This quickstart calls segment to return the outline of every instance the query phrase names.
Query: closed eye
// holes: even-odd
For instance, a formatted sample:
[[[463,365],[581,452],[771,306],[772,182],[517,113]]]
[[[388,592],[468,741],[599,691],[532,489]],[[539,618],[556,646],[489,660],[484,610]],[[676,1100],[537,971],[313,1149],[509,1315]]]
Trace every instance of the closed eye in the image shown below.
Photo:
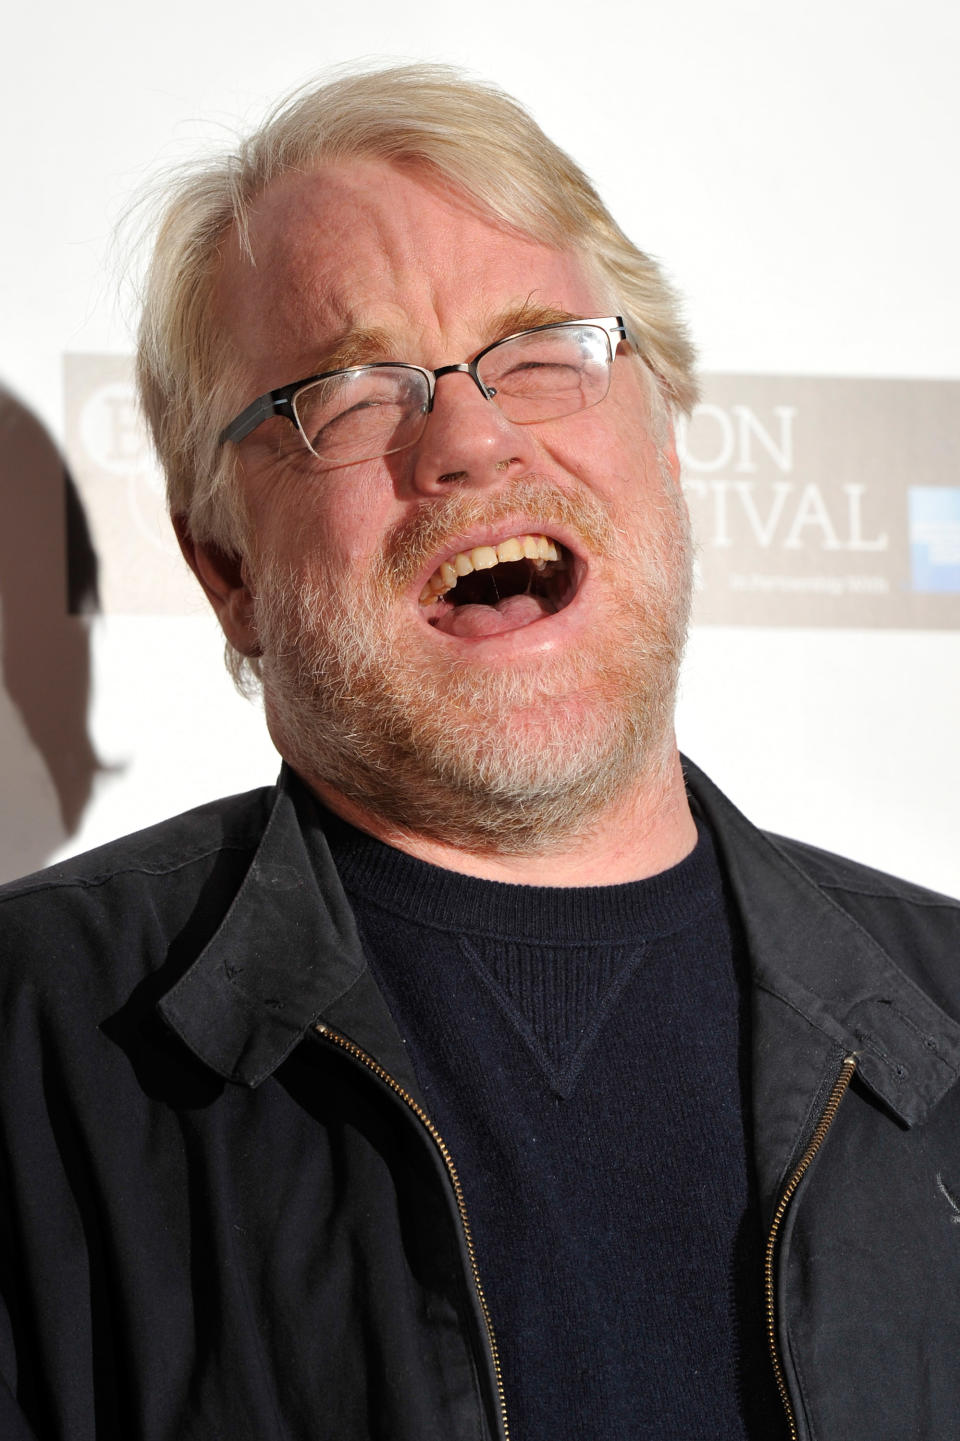
[[[553,392],[579,385],[582,374],[581,369],[571,365],[548,362],[527,361],[512,367],[499,376],[484,379],[500,393],[515,394]]]

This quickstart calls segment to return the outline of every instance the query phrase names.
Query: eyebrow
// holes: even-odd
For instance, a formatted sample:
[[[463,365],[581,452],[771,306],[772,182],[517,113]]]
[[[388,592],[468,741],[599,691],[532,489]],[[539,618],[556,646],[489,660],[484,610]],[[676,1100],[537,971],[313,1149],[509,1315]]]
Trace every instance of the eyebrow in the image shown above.
[[[389,333],[374,327],[356,327],[344,332],[319,354],[313,373],[320,374],[342,370],[376,361],[391,360],[402,362],[404,358]],[[488,337],[473,353],[514,333],[540,326],[577,320],[582,317],[557,307],[526,302],[495,314],[482,328]]]
[[[344,332],[319,354],[315,368],[317,374],[345,369],[378,360],[395,359],[394,346],[386,331],[375,328],[357,327]]]
[[[551,305],[538,304],[528,300],[519,305],[502,312],[486,327],[490,337],[486,344],[493,343],[517,332],[546,325],[557,324],[578,320],[583,317]]]

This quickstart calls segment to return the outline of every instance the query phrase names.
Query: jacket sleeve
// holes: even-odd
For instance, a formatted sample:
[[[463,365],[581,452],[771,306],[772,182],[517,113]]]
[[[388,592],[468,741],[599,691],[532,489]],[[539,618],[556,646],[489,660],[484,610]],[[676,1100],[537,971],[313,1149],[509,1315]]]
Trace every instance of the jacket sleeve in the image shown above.
[[[37,1362],[33,1337],[36,1312],[25,1306],[28,1262],[33,1249],[30,1230],[22,1225],[24,1211],[31,1212],[42,1235],[49,1221],[50,1175],[45,1171],[34,1183],[31,1162],[46,1128],[41,1117],[45,1070],[40,1039],[44,1032],[32,986],[20,982],[14,963],[26,949],[11,919],[11,906],[0,902],[0,1014],[3,1018],[3,1040],[0,1046],[0,1438],[4,1441],[53,1441],[30,1398],[43,1398],[49,1382]]]
[[[5,1300],[0,1295],[0,1436],[5,1441],[37,1441],[36,1434],[26,1421],[15,1399],[16,1358],[12,1330]]]
[[[0,1381],[0,1435],[7,1441],[37,1441],[36,1434],[27,1424],[12,1395],[5,1379]]]
[[[6,1187],[2,1164],[0,1164],[0,1437],[5,1441],[37,1441],[36,1434],[26,1421],[16,1399],[17,1379],[19,1372],[16,1343],[9,1307],[14,1305],[13,1297],[5,1294],[11,1281],[13,1244],[6,1218]]]

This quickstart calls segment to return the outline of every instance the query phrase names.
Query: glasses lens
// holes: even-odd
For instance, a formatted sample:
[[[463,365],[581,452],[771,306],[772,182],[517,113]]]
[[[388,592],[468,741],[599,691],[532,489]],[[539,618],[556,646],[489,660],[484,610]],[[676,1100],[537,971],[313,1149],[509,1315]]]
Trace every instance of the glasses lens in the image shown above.
[[[401,366],[368,366],[346,371],[303,388],[294,398],[293,407],[299,427],[311,451],[322,464],[332,466],[381,457],[413,444],[422,432],[428,405],[427,379],[416,369]]]
[[[605,397],[609,389],[612,354],[608,335],[603,329],[589,325],[563,325],[522,334],[494,346],[477,365],[478,373],[483,384],[494,392],[495,402],[513,422],[523,424],[558,418],[595,405]]]

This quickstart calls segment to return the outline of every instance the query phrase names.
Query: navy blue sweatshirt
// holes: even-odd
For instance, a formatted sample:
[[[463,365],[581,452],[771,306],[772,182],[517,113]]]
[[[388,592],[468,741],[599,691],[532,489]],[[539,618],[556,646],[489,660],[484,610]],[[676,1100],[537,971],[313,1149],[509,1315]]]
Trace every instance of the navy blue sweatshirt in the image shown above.
[[[783,1424],[762,1336],[760,1238],[745,1123],[745,1033],[737,940],[728,917],[720,869],[708,833],[682,863],[651,879],[613,887],[545,888],[487,882],[429,866],[334,821],[328,835],[372,965],[411,1057],[432,1118],[451,1151],[461,1179],[501,1358],[511,1433],[519,1441],[771,1441]]]

